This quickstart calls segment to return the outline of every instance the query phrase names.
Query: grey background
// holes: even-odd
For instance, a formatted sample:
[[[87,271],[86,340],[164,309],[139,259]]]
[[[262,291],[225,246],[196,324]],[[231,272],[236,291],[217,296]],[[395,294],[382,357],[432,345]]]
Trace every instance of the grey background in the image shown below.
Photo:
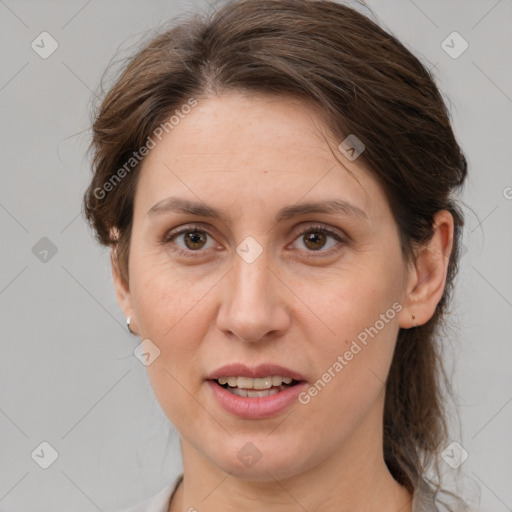
[[[94,242],[80,214],[82,195],[90,175],[87,157],[91,98],[110,59],[116,56],[117,49],[134,43],[143,32],[183,12],[206,6],[205,1],[58,1],[0,0],[0,31],[2,59],[0,86],[1,131],[0,250],[0,317],[2,352],[0,359],[0,511],[62,510],[73,511],[118,510],[155,493],[181,471],[178,439],[153,395],[143,366],[131,353],[139,341],[126,332],[111,280],[108,253]],[[461,428],[454,422],[452,439],[458,441],[470,455],[461,467],[468,490],[474,481],[482,488],[482,510],[497,512],[512,510],[512,374],[511,370],[512,290],[512,198],[511,149],[512,75],[510,67],[512,0],[466,1],[374,0],[369,3],[383,26],[395,34],[433,70],[452,112],[455,131],[470,162],[469,180],[462,196],[466,215],[465,248],[452,313],[454,330],[448,333],[448,361],[461,402]],[[470,46],[457,60],[450,57],[440,45],[451,32],[458,31]],[[42,469],[30,455],[45,440],[58,452],[58,459],[47,469]],[[42,31],[48,31],[60,46],[44,60],[30,46]],[[445,464],[447,476],[456,474]]]

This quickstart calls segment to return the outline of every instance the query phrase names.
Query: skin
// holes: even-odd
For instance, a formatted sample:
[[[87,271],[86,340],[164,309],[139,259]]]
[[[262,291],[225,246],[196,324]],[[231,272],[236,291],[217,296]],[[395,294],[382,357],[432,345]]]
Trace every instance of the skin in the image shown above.
[[[248,96],[232,93],[203,99],[145,158],[136,191],[129,264],[129,283],[123,282],[113,257],[113,275],[120,306],[141,339],[149,338],[160,350],[160,356],[146,369],[160,405],[180,434],[185,477],[168,509],[173,512],[194,508],[201,512],[233,510],[278,512],[296,510],[410,512],[412,495],[394,480],[384,463],[382,447],[382,424],[385,384],[399,330],[428,322],[442,296],[453,239],[453,217],[446,211],[437,212],[435,233],[429,245],[418,250],[415,264],[405,264],[400,249],[397,227],[383,192],[360,158],[350,163],[336,148],[340,142],[328,134],[317,111],[296,98]],[[311,385],[319,379],[365,328],[371,326],[398,301],[403,308],[307,405],[296,403],[273,418],[253,420],[241,419],[221,409],[204,380],[207,374],[227,363],[242,362],[251,365],[272,361],[302,373]],[[276,223],[273,217],[281,207],[330,198],[343,199],[363,210],[368,219],[334,213],[306,214]],[[228,221],[173,212],[147,213],[153,205],[172,195],[226,210]],[[187,245],[185,235],[163,242],[173,229],[201,221],[203,239]],[[259,243],[263,252],[253,263],[246,263],[235,250],[248,235]],[[247,468],[236,455],[250,441],[263,454],[257,463]],[[345,237],[343,243],[319,233],[313,243],[302,233],[317,223]],[[179,255],[173,248],[185,250],[190,256]]]

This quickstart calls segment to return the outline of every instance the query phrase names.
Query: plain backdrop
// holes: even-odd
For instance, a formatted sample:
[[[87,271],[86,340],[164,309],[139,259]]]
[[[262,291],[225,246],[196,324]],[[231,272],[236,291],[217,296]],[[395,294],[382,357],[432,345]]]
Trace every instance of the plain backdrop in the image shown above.
[[[144,366],[132,353],[139,340],[128,334],[114,294],[107,251],[96,244],[81,215],[81,199],[91,174],[85,148],[89,145],[90,101],[110,60],[148,31],[178,15],[207,7],[202,1],[0,0],[1,77],[0,298],[0,511],[69,511],[118,510],[153,494],[181,472],[178,438],[154,397]],[[448,367],[461,400],[460,425],[454,423],[452,441],[458,442],[470,456],[459,468],[469,483],[478,483],[482,492],[481,510],[500,512],[512,510],[512,372],[511,368],[512,292],[512,189],[511,158],[512,69],[510,65],[512,6],[511,0],[374,0],[369,3],[379,22],[415,53],[433,72],[452,113],[454,130],[470,162],[468,182],[462,196],[466,218],[463,255],[451,314],[453,329],[446,342],[450,348]],[[453,58],[467,43],[464,53]],[[53,460],[47,470],[40,466]]]

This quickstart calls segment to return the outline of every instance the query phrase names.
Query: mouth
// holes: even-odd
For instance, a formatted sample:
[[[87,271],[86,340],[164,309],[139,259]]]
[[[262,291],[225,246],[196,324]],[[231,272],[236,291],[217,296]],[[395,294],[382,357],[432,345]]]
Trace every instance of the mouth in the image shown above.
[[[304,375],[288,368],[271,363],[261,364],[255,367],[235,363],[226,365],[209,374],[206,380],[211,398],[223,411],[239,418],[252,420],[270,418],[283,413],[290,407],[297,403],[300,393],[309,386]]]
[[[308,385],[305,376],[292,369],[269,362],[254,366],[238,363],[227,364],[207,375],[206,380],[212,400],[226,412],[243,419],[261,419],[273,417],[282,413],[298,401],[298,396]]]
[[[270,376],[260,378],[242,377],[232,376],[227,376],[211,380],[230,393],[245,398],[259,398],[271,396],[287,390],[304,381],[296,380],[290,377]]]

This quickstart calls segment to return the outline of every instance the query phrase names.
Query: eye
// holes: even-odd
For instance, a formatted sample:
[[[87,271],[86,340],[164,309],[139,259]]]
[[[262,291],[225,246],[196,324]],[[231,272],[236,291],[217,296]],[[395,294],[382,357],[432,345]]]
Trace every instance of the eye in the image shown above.
[[[322,226],[311,226],[306,229],[301,231],[296,239],[301,241],[303,246],[307,252],[312,252],[331,253],[331,249],[344,242],[343,238],[337,233]],[[329,238],[333,239],[335,242],[330,244],[326,249],[324,248]]]
[[[166,235],[162,243],[169,246],[171,250],[183,256],[196,256],[200,253],[212,248],[219,247],[208,230],[199,225],[189,225],[181,228]],[[322,253],[322,255],[329,254],[336,251],[336,246],[342,245],[344,241],[343,237],[336,232],[322,226],[311,226],[306,229],[303,229],[297,233],[295,240],[300,240],[303,247],[299,245],[299,249],[310,253],[315,252]],[[332,243],[328,244],[330,238]]]
[[[168,234],[163,241],[164,244],[169,244],[172,250],[177,252],[182,255],[187,256],[193,256],[192,252],[205,252],[201,249],[209,249],[216,246],[215,242],[209,233],[203,228],[199,226],[187,226],[178,230]],[[210,245],[208,245],[208,238],[211,237]]]

